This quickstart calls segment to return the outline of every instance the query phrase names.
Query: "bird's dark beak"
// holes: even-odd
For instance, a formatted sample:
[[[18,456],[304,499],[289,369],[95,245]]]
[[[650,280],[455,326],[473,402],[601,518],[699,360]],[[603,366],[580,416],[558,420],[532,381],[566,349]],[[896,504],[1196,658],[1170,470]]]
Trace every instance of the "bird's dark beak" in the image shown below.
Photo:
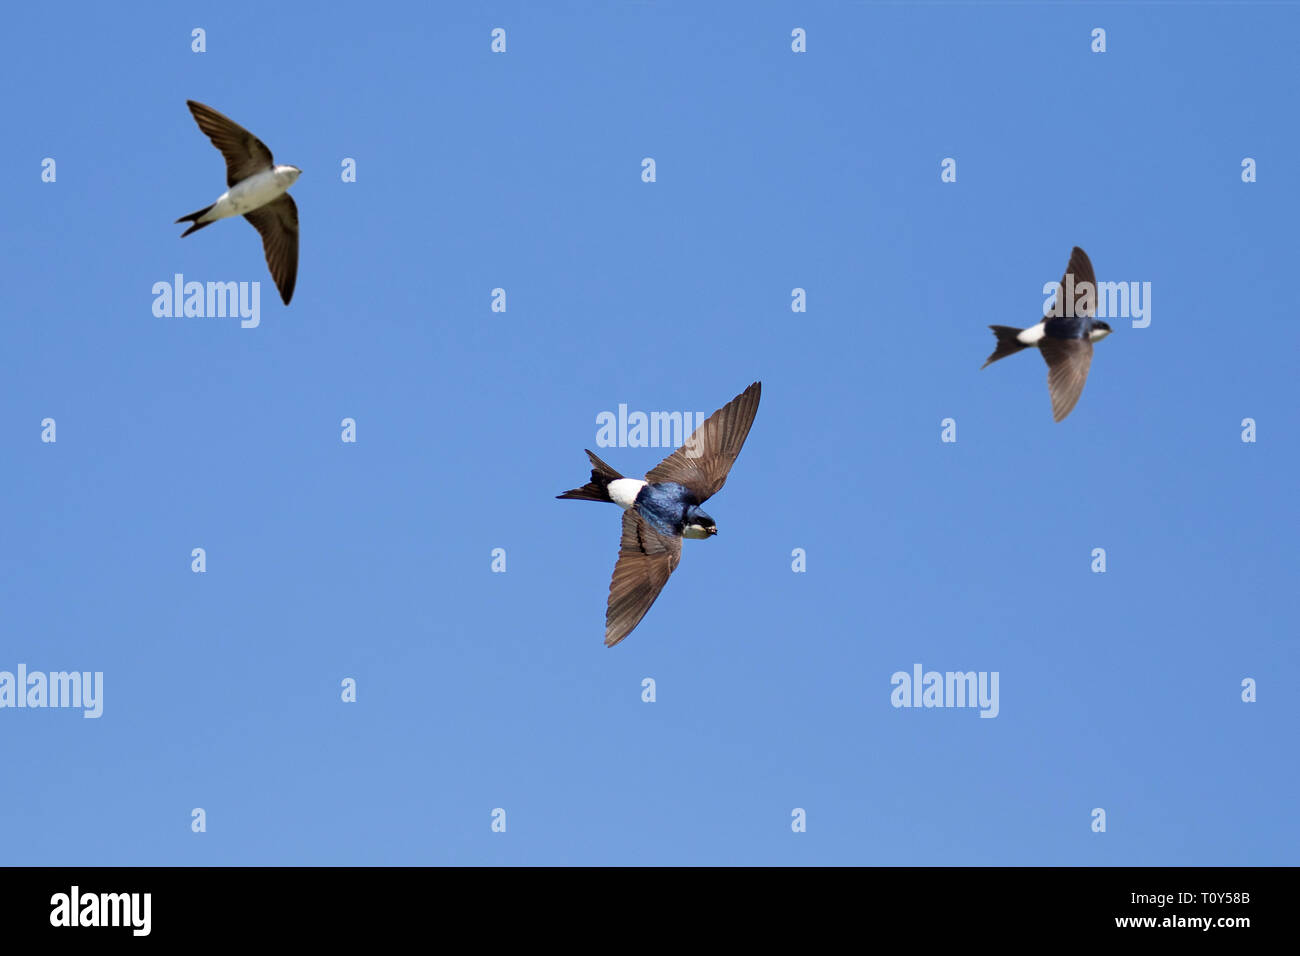
[[[716,536],[718,532],[716,526],[711,528],[710,528],[708,532],[710,536]]]

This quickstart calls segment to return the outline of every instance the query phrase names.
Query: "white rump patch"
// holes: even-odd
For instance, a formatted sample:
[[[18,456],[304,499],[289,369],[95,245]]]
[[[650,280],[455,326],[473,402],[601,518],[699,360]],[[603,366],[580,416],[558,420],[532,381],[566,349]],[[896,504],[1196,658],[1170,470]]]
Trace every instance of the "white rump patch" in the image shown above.
[[[610,482],[607,489],[612,500],[625,510],[632,507],[641,489],[647,485],[646,481],[637,479],[621,478]]]
[[[1045,322],[1040,322],[1034,326],[1022,330],[1017,336],[1017,340],[1023,344],[1028,345],[1035,345],[1045,336]]]

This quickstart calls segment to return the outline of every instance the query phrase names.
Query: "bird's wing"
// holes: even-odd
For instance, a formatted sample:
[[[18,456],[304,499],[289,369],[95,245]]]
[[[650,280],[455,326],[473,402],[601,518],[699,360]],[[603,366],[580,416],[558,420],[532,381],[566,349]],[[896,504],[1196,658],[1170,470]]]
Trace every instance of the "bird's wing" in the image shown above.
[[[1095,277],[1093,267],[1087,254],[1078,246],[1072,248],[1072,254],[1065,273],[1062,278],[1062,286],[1066,281],[1066,277],[1073,273],[1073,283],[1076,288],[1082,283],[1087,282],[1095,287]]]
[[[605,645],[612,647],[628,635],[638,624],[658,597],[669,577],[680,561],[682,545],[681,538],[657,533],[634,508],[624,511],[619,555],[611,581],[607,608]]]
[[[296,205],[288,193],[284,193],[276,199],[243,216],[261,233],[267,264],[285,305],[289,304],[294,291],[298,264],[299,226]]]
[[[755,382],[722,408],[713,413],[690,437],[685,444],[670,455],[645,476],[649,483],[676,482],[688,488],[701,504],[722,488],[751,428],[760,401],[761,383]]]
[[[1077,403],[1086,381],[1094,348],[1089,339],[1058,339],[1045,337],[1038,342],[1040,350],[1049,367],[1048,381],[1054,419],[1058,422],[1064,419]]]
[[[206,134],[225,159],[227,167],[227,185],[231,187],[252,175],[274,167],[272,153],[258,138],[236,123],[214,109],[189,99],[187,103],[201,131]]]
[[[1085,282],[1094,288],[1093,309],[1077,310],[1073,306],[1077,306],[1078,294],[1075,295],[1076,301],[1069,312],[1071,316],[1090,314],[1095,310],[1095,298],[1096,282],[1093,267],[1089,258],[1084,250],[1077,246],[1072,248],[1072,253],[1058,290],[1058,299],[1065,294],[1069,277],[1073,275],[1072,287],[1076,290]],[[1062,309],[1062,303],[1058,301],[1055,307],[1059,317],[1067,314]]]

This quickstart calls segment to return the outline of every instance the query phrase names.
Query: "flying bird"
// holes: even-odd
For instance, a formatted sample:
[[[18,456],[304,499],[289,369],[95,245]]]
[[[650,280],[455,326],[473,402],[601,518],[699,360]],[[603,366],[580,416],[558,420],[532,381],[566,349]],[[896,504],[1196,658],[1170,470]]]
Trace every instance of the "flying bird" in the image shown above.
[[[286,306],[294,293],[297,272],[299,223],[296,205],[286,190],[296,182],[302,170],[290,165],[275,165],[270,151],[262,141],[224,115],[203,104],[188,99],[187,104],[202,132],[207,135],[226,160],[228,190],[211,205],[175,221],[194,223],[181,236],[186,237],[220,219],[242,214],[261,234],[267,265]]]
[[[1095,319],[1096,283],[1092,265],[1086,253],[1075,246],[1057,294],[1056,304],[1037,325],[1023,329],[991,324],[998,345],[982,367],[1026,348],[1036,346],[1049,366],[1048,382],[1054,420],[1060,422],[1070,413],[1079,399],[1088,375],[1093,352],[1093,344],[1110,334],[1112,330],[1106,322]],[[1073,293],[1085,283],[1091,288],[1092,295],[1085,294],[1080,305]]]
[[[644,480],[624,477],[590,451],[586,451],[592,465],[591,480],[586,485],[560,494],[556,498],[611,502],[624,508],[619,556],[611,579],[606,618],[605,644],[610,648],[621,641],[637,626],[657,598],[681,559],[682,538],[704,539],[717,534],[716,522],[699,507],[722,488],[749,432],[759,404],[761,383],[756,382],[711,416],[680,447],[647,474]]]

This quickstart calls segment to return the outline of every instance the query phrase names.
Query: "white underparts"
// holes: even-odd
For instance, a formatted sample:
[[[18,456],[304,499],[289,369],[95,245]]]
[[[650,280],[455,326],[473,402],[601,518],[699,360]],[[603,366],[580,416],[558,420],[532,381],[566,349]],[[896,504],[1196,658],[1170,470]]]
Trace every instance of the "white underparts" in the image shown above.
[[[1023,330],[1017,335],[1017,340],[1021,343],[1027,345],[1034,345],[1045,336],[1045,323],[1041,322],[1031,327]]]
[[[284,193],[297,177],[283,172],[278,169],[266,169],[237,183],[219,198],[208,212],[198,221],[207,222],[245,214],[259,208]]]
[[[647,482],[643,480],[626,478],[619,478],[610,482],[606,488],[612,501],[625,509],[632,507],[641,489],[646,486]]]

